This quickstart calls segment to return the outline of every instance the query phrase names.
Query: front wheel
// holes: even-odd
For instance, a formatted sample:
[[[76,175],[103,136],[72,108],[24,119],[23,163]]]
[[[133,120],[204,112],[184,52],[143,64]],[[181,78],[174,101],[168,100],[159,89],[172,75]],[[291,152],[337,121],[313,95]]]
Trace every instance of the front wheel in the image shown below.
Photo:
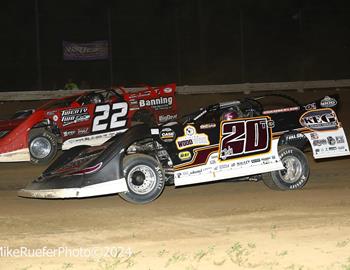
[[[123,162],[124,174],[128,189],[128,191],[123,193],[118,194],[125,200],[134,203],[141,204],[145,204],[150,202],[156,199],[162,192],[164,188],[165,184],[165,178],[164,173],[159,163],[154,158],[147,155],[141,154],[133,154],[129,156],[126,156]]]
[[[55,156],[57,152],[58,145],[57,144],[57,140],[55,136],[55,135],[50,132],[45,130],[45,131],[36,132],[36,133],[31,135],[31,138],[29,144],[29,150],[30,154],[31,162],[35,164],[46,164],[50,162]]]
[[[270,178],[268,175],[264,175],[263,180],[264,182],[269,188],[277,190],[291,190],[300,189],[307,183],[309,176],[309,165],[307,160],[303,152],[295,147],[289,146],[282,146],[278,152],[285,169],[278,171],[274,171],[270,173]]]

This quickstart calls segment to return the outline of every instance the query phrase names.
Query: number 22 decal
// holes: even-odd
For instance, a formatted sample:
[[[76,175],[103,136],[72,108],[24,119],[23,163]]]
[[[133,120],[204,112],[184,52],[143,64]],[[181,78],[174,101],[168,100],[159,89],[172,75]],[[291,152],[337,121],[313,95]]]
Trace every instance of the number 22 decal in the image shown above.
[[[125,102],[118,102],[120,103],[108,104],[103,104],[95,106],[95,114],[98,114],[94,118],[92,128],[92,132],[105,131],[105,130],[121,128],[126,126],[127,122],[126,118],[128,111],[128,104]]]
[[[270,150],[270,137],[271,133],[268,122],[270,120],[266,117],[262,117],[260,118],[256,118],[226,122],[223,122],[221,128],[220,151],[220,159],[224,160],[227,159],[240,157],[258,153],[266,152]]]

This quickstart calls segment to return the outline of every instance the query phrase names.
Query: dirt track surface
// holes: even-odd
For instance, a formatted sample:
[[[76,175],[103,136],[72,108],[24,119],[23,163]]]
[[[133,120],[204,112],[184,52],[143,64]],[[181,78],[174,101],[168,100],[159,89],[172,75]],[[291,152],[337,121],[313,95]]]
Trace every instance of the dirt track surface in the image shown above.
[[[12,164],[0,164],[0,269],[189,269],[290,269],[350,269],[350,177],[349,158],[335,159],[315,163],[308,152],[311,169],[310,181],[303,190],[290,192],[279,192],[270,190],[261,182],[225,182],[180,188],[167,187],[161,197],[151,204],[139,206],[130,204],[115,196],[75,200],[33,200],[16,197],[16,190],[39,175],[44,168],[24,163]],[[340,117],[349,135],[350,120],[345,117],[349,114],[348,93],[342,93],[345,105]],[[9,248],[13,253],[16,248],[24,251],[24,256],[10,257]],[[30,252],[47,252],[42,256],[28,256]],[[309,93],[308,99],[323,94]],[[224,96],[215,98],[220,100],[228,98]],[[205,101],[195,98],[198,104]]]

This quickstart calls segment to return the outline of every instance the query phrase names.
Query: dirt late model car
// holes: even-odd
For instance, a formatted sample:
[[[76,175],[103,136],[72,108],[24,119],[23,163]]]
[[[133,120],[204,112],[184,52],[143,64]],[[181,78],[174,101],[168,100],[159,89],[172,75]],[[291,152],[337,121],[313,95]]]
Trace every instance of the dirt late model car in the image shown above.
[[[301,105],[296,102],[293,106],[268,109],[262,105],[262,99],[266,97],[240,100],[212,105],[180,119],[176,122],[169,122],[157,127],[151,128],[144,125],[136,125],[123,134],[118,135],[99,147],[82,147],[74,148],[60,156],[42,175],[19,192],[19,196],[37,198],[78,198],[118,193],[125,200],[135,203],[147,203],[157,198],[163,191],[165,184],[173,184],[180,186],[228,179],[239,180],[263,180],[269,188],[281,190],[291,190],[300,189],[307,183],[309,176],[309,165],[303,151],[311,147],[315,159],[349,155],[347,139],[335,112],[338,101],[337,97],[329,96],[306,105]]]
[[[154,88],[148,86],[143,90],[133,93],[129,93],[123,88],[87,92],[77,95],[51,100],[35,110],[29,110],[18,112],[9,120],[0,120],[0,162],[29,161],[36,163],[47,163],[54,158],[58,149],[66,150],[79,145],[100,145],[118,133],[126,131],[133,121],[159,124],[177,118],[175,95],[175,83],[163,86]]]

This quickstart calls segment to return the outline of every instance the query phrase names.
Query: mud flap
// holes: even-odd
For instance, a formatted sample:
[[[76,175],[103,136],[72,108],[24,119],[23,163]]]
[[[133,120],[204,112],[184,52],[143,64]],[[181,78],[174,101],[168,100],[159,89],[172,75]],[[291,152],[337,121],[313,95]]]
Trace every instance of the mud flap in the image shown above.
[[[339,128],[335,130],[323,131],[322,132],[316,131],[304,135],[308,138],[308,139],[312,148],[313,156],[315,159],[335,157],[345,156],[350,154],[347,139],[344,132],[343,128]]]

